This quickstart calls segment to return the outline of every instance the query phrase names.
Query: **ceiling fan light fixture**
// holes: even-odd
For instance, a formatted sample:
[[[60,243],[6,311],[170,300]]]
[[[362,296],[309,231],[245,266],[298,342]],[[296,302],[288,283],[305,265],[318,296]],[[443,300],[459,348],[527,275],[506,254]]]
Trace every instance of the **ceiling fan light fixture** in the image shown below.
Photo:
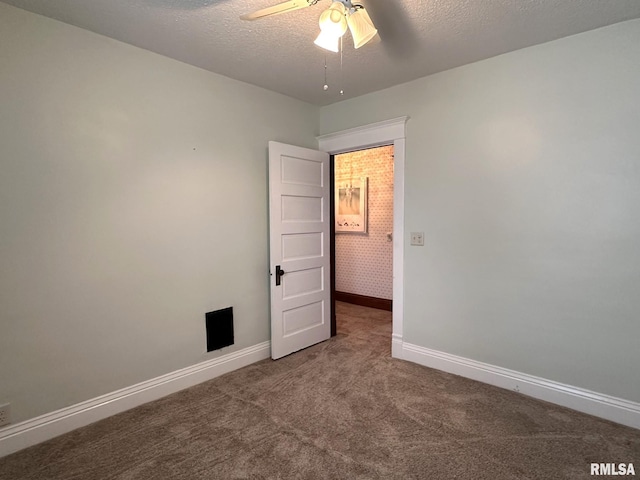
[[[331,6],[320,15],[319,21],[319,25],[322,32],[328,34],[335,36],[339,38],[345,33],[347,29],[346,10],[345,6],[339,1],[334,1]]]
[[[347,20],[349,29],[354,41],[354,47],[357,49],[369,42],[378,33],[367,11],[363,8],[358,8],[350,14]]]
[[[319,19],[320,33],[314,43],[324,49],[334,52],[339,52],[339,40],[345,33],[348,27],[346,16],[346,7],[340,2],[337,1],[332,3],[330,7],[321,14]]]
[[[336,53],[339,52],[339,41],[340,37],[332,34],[322,31],[318,36],[314,42],[316,45],[322,48]]]

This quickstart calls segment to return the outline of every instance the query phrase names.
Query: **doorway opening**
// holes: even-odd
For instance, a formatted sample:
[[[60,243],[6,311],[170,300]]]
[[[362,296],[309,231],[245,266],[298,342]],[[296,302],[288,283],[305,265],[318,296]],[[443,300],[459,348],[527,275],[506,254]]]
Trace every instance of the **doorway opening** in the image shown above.
[[[394,148],[394,208],[393,249],[393,310],[391,351],[392,357],[401,359],[405,356],[403,340],[404,308],[404,181],[406,146],[406,125],[409,117],[403,116],[345,130],[330,133],[317,137],[319,149],[332,155],[378,146],[393,144]],[[335,334],[335,312],[331,311],[330,316],[331,335]],[[332,222],[331,222],[330,240],[334,235]],[[334,305],[333,295],[329,304]],[[329,186],[333,191],[333,183]]]
[[[393,290],[394,168],[394,144],[336,154],[331,157],[332,183],[332,231],[331,235],[332,281],[332,336],[341,328],[340,322],[349,317],[346,312],[356,316],[368,315],[372,318],[390,318],[390,313],[381,316],[370,308],[392,312]],[[336,310],[336,302],[340,302],[341,307]]]

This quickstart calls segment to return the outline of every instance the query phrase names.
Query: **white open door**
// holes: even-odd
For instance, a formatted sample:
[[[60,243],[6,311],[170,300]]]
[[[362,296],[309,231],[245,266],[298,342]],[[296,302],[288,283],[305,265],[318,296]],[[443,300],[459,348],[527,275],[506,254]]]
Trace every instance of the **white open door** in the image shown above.
[[[271,310],[271,351],[274,360],[330,338],[330,214],[329,210],[330,180],[329,154],[323,152],[269,141],[270,234]]]

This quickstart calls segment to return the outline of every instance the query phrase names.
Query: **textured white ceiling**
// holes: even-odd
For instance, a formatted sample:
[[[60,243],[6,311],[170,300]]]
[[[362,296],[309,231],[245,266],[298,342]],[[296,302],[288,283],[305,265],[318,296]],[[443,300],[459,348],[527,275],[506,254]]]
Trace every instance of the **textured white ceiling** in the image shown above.
[[[1,0],[6,3],[68,23],[235,79],[250,83],[318,105],[325,105],[514,50],[626,20],[640,17],[640,0],[362,0],[378,29],[381,37],[355,51],[349,33],[345,34],[344,67],[340,75],[340,54],[327,53],[329,91],[323,91],[325,52],[312,44],[319,30],[317,21],[321,11],[330,5],[330,0],[321,0],[315,6],[251,22],[239,20],[241,14],[276,4],[279,0]],[[344,96],[340,96],[339,89],[344,88]]]

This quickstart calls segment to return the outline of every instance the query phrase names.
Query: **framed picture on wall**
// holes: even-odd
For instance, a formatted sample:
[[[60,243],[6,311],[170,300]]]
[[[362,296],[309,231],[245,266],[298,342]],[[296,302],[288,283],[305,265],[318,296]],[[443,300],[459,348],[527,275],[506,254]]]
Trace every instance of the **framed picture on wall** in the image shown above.
[[[351,178],[344,177],[335,180],[335,231],[338,233],[367,233],[367,177]]]

